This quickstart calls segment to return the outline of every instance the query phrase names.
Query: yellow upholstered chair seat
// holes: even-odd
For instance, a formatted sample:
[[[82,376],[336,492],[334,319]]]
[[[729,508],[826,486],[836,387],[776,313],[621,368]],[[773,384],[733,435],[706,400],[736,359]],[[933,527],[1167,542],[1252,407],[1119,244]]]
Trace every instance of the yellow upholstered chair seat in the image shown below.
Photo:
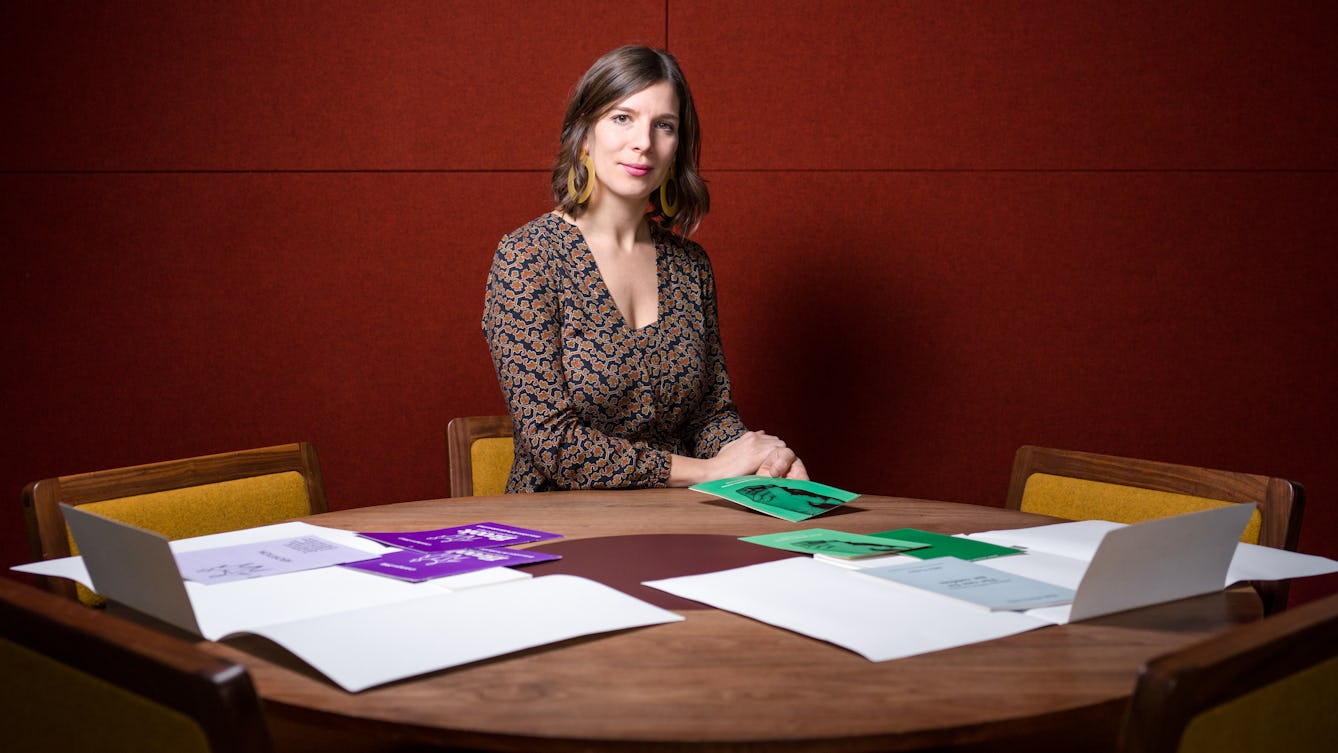
[[[473,495],[494,495],[504,493],[506,485],[514,459],[514,444],[511,436],[499,438],[484,438],[475,441],[470,449],[472,472]]]
[[[1198,715],[1188,724],[1178,749],[1179,753],[1225,753],[1253,751],[1265,752],[1284,751],[1291,753],[1330,751],[1338,747],[1338,713],[1316,701],[1338,699],[1338,658],[1331,659],[1255,690]]]
[[[1327,753],[1338,747],[1338,715],[1333,712],[1333,699],[1338,697],[1338,595],[1333,595],[1227,631],[1148,662],[1140,671],[1121,726],[1118,753]]]
[[[1068,450],[1023,446],[1015,454],[1006,503],[1008,508],[1073,520],[1106,520],[1123,523],[1133,523],[1154,518],[1199,511],[1229,504],[1252,504],[1257,506],[1241,538],[1243,542],[1296,551],[1304,502],[1304,490],[1301,485],[1283,478]],[[1286,609],[1289,584],[1285,581],[1260,581],[1253,584],[1269,614]]]
[[[171,540],[251,528],[303,517],[311,512],[304,478],[299,472],[291,471],[94,502],[80,505],[81,509],[161,534]],[[76,584],[80,600],[89,605],[98,605],[106,601],[80,584]],[[78,554],[77,544],[67,530],[70,554]]]
[[[171,540],[273,524],[327,510],[318,458],[313,447],[305,442],[46,479],[30,484],[22,494],[31,550],[36,558],[51,559],[79,553],[59,507],[63,503],[161,534]],[[102,599],[85,588],[60,579],[46,578],[38,582],[49,590],[75,597],[90,605],[102,604]]]
[[[122,753],[267,753],[272,747],[259,697],[245,667],[207,654],[196,645],[14,581],[0,578],[0,709],[4,710],[0,749],[28,753]]]
[[[1126,524],[1229,505],[1234,503],[1195,496],[1041,473],[1028,476],[1020,507],[1022,511],[1075,520],[1106,520]],[[1256,508],[1241,539],[1245,543],[1258,543],[1262,516]]]
[[[0,639],[0,666],[4,667],[7,681],[0,683],[0,706],[17,721],[48,718],[58,709],[77,710],[77,723],[48,727],[27,723],[7,724],[4,735],[6,749],[28,753],[64,753],[68,751],[105,751],[109,753],[132,749],[139,753],[189,753],[210,751],[209,743],[199,725],[180,711],[160,705],[126,689],[5,639]]]
[[[305,481],[299,472],[286,472],[88,503],[79,508],[162,534],[171,540],[236,530],[281,522],[311,514]],[[72,535],[69,540],[72,553],[78,553]]]
[[[457,417],[448,422],[446,433],[451,497],[503,494],[514,459],[513,424],[510,416],[491,416]]]

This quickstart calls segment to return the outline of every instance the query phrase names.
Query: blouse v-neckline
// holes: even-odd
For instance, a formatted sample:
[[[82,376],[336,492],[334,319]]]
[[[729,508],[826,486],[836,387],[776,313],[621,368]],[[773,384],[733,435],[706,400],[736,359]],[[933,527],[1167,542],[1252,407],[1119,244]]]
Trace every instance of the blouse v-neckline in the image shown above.
[[[663,306],[661,286],[663,253],[661,240],[652,225],[650,229],[652,247],[655,258],[656,315],[654,319],[639,327],[633,327],[618,305],[611,292],[583,232],[576,224],[554,213],[548,213],[559,224],[559,228],[566,227],[573,240],[574,251],[573,256],[579,259],[583,266],[584,276],[596,287],[607,302],[612,316],[625,331],[635,334],[648,334],[663,317]]]

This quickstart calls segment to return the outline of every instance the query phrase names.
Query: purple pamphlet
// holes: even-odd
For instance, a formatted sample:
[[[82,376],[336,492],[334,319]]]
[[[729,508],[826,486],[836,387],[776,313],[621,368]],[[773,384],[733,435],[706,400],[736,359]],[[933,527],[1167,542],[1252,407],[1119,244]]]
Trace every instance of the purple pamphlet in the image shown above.
[[[438,552],[399,551],[386,554],[377,559],[345,564],[346,567],[414,582],[470,572],[495,567],[512,567],[559,559],[559,555],[536,551],[495,548],[469,548]]]
[[[390,546],[422,552],[440,552],[476,548],[506,547],[562,537],[558,534],[489,522],[424,531],[406,532],[364,532],[359,535]]]

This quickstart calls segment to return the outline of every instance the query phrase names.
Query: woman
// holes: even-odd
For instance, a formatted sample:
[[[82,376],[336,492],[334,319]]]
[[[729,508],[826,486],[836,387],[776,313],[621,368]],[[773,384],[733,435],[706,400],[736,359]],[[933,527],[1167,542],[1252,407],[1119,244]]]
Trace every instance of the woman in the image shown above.
[[[675,60],[667,53],[643,47],[621,47],[601,57],[580,80],[567,109],[551,187],[558,207],[501,239],[487,282],[483,329],[515,429],[515,459],[507,486],[507,493],[561,489],[684,486],[713,479],[752,474],[807,478],[803,464],[779,437],[745,429],[734,406],[719,337],[713,276],[705,251],[686,238],[709,209],[709,195],[696,169],[700,151],[697,117],[687,85]]]

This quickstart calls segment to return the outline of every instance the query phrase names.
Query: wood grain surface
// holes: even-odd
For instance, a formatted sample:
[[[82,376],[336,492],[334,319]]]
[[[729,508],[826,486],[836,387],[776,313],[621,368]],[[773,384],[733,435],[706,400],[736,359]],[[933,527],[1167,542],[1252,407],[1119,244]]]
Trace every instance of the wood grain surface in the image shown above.
[[[202,646],[248,665],[272,715],[356,734],[441,745],[505,751],[668,750],[832,751],[987,750],[1109,750],[1139,666],[1148,659],[1261,616],[1259,600],[1252,590],[1243,588],[910,658],[876,663],[833,645],[715,609],[682,610],[683,622],[578,639],[414,678],[355,694],[345,692],[278,650],[254,640]],[[490,520],[561,533],[569,540],[640,534],[712,534],[738,536],[793,530],[798,527],[686,489],[554,493],[425,501],[361,508],[312,516],[311,523],[352,530],[417,530]],[[951,533],[1032,526],[1054,520],[1001,508],[865,495],[810,523],[861,534],[906,527]]]

